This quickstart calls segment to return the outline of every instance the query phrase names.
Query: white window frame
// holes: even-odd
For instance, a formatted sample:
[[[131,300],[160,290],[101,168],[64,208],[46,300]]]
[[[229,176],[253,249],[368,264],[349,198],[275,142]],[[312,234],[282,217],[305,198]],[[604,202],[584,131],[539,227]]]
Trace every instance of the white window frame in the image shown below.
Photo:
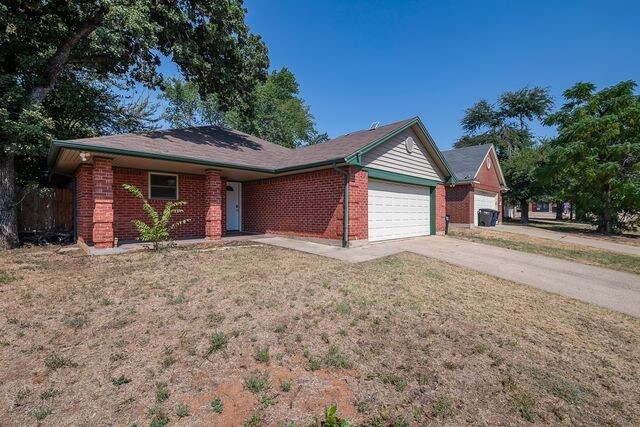
[[[154,172],[148,171],[148,194],[150,200],[179,200],[179,176],[178,174],[159,172]],[[155,175],[172,176],[176,178],[176,198],[158,197],[152,197],[151,188],[151,175]]]

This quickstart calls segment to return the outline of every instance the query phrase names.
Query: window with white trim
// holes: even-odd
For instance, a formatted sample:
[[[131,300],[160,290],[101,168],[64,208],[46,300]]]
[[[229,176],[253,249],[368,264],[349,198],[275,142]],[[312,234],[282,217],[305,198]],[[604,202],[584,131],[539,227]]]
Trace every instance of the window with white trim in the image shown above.
[[[149,194],[151,199],[174,200],[178,200],[178,175],[174,174],[154,173],[149,173]]]

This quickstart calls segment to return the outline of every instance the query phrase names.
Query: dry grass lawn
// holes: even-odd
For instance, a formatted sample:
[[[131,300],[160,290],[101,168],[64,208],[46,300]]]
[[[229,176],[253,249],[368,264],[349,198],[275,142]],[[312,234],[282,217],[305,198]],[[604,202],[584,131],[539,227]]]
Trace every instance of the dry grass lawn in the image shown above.
[[[571,244],[553,240],[512,233],[497,231],[487,228],[453,228],[449,230],[449,234],[454,237],[479,243],[487,244],[510,249],[538,254],[621,271],[640,274],[640,257],[590,247],[582,245]]]
[[[224,425],[307,426],[315,420],[323,421],[325,408],[337,403],[338,415],[356,425],[521,425],[529,423],[579,425],[637,425],[640,418],[640,320],[601,308],[407,253],[357,265],[253,243],[183,249],[160,253],[143,252],[121,256],[90,258],[35,248],[3,253],[0,262],[0,416],[1,426],[26,425]]]
[[[634,246],[640,246],[640,231],[626,231],[622,234],[618,235],[611,235],[607,236],[597,232],[595,226],[588,224],[570,221],[546,220],[533,219],[529,221],[528,226],[533,227],[566,233],[576,234],[580,237],[586,237],[601,240],[607,240],[612,242]],[[507,223],[514,225],[520,225],[520,221],[510,221]]]

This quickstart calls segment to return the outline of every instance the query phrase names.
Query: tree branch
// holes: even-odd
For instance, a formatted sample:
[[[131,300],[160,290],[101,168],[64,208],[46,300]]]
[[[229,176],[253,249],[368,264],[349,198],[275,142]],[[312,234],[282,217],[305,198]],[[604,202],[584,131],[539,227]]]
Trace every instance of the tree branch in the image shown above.
[[[101,22],[104,17],[106,10],[101,10],[95,16],[81,24],[77,31],[73,34],[57,49],[55,53],[49,60],[46,65],[45,71],[39,85],[36,85],[30,92],[29,96],[31,101],[36,104],[43,102],[47,95],[55,86],[56,80],[61,73],[68,62],[72,51],[80,42],[84,38],[90,35]]]

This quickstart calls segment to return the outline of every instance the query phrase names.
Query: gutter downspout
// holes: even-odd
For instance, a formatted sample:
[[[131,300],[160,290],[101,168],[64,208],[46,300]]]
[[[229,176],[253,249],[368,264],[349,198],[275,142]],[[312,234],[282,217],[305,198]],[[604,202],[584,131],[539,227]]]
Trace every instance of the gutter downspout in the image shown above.
[[[343,230],[342,247],[345,248],[349,247],[349,239],[348,235],[349,229],[349,185],[350,175],[348,171],[345,171],[337,167],[335,161],[332,165],[332,169],[333,169],[345,177],[344,187],[343,208]]]

